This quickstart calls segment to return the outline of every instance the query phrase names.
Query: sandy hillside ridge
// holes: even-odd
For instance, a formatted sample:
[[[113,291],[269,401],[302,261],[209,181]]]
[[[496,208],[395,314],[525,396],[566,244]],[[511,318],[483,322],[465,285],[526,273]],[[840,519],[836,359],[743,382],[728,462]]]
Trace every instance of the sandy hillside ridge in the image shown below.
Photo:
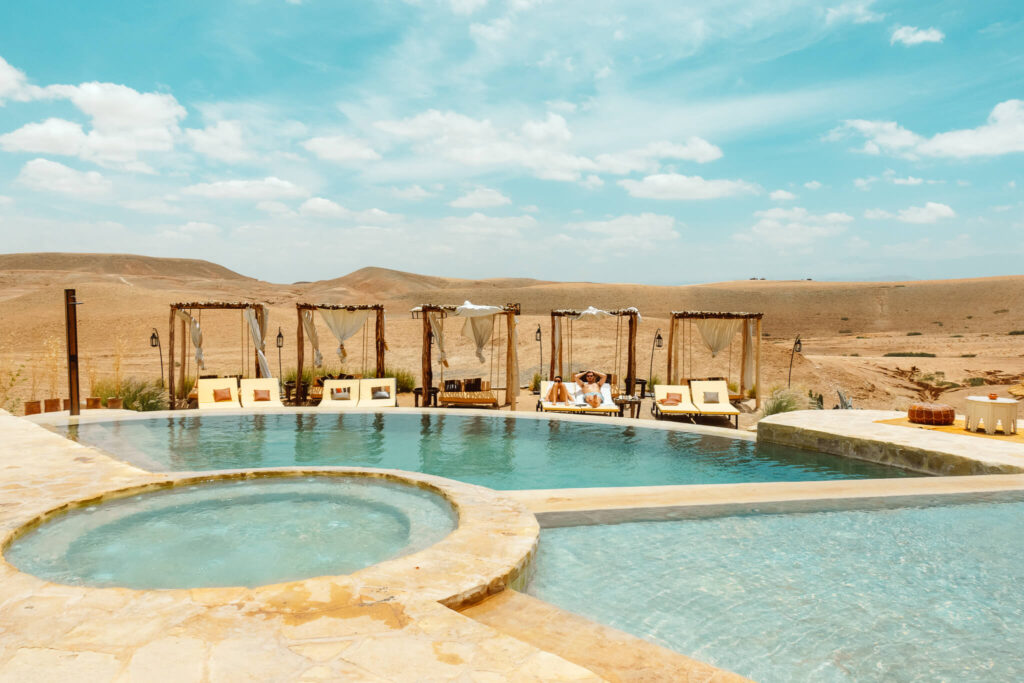
[[[805,346],[793,363],[792,386],[823,393],[827,407],[835,403],[840,388],[862,407],[904,408],[912,399],[938,396],[960,407],[965,395],[1000,391],[1024,377],[1024,335],[1009,334],[1024,329],[1024,276],[956,280],[901,282],[742,281],[680,286],[554,282],[525,279],[466,280],[368,267],[331,280],[288,284],[268,283],[205,261],[112,254],[0,254],[0,374],[21,367],[23,375],[10,394],[17,400],[65,392],[63,372],[48,371],[47,348],[63,347],[62,289],[73,286],[84,303],[79,312],[84,392],[90,376],[110,377],[119,347],[125,375],[157,379],[160,371],[158,353],[148,345],[153,327],[167,343],[169,303],[181,301],[256,301],[269,304],[271,337],[281,328],[286,340],[281,359],[285,373],[295,365],[295,303],[383,303],[387,310],[388,365],[419,372],[422,323],[409,317],[408,309],[420,303],[521,303],[518,343],[523,384],[538,370],[540,348],[533,335],[541,325],[545,366],[549,360],[550,309],[594,305],[600,308],[636,306],[643,316],[638,338],[638,376],[647,378],[655,329],[667,333],[667,316],[670,310],[754,311],[764,312],[763,381],[766,390],[786,386],[792,340],[800,333]],[[205,312],[202,317],[209,373],[251,371],[252,359],[238,312]],[[614,320],[575,324],[572,365],[615,369],[616,324]],[[450,359],[449,377],[498,376],[491,360],[479,365],[459,331],[459,320],[448,320],[446,334]],[[739,338],[731,351],[713,359],[696,344],[684,343],[688,375],[738,377]],[[347,344],[350,355],[344,369],[358,372],[363,368],[363,340],[358,336]],[[331,369],[339,367],[329,331],[319,322],[320,344]],[[653,374],[664,380],[666,350],[655,350]],[[935,358],[884,357],[893,352],[933,352]],[[276,372],[279,358],[271,343],[268,355]],[[372,329],[367,340],[367,361],[372,354]],[[948,387],[971,382],[987,386]],[[624,373],[624,352],[616,365]],[[503,348],[504,329],[495,348]]]

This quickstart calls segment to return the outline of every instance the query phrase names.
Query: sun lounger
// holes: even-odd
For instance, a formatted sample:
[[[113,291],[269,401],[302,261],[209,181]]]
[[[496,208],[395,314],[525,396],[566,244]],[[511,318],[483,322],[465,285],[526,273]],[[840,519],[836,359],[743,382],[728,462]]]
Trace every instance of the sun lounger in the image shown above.
[[[601,387],[602,403],[595,408],[583,401],[581,390],[575,382],[565,384],[570,399],[569,404],[547,402],[546,398],[553,384],[553,381],[545,381],[541,383],[541,399],[538,403],[538,409],[543,412],[555,412],[581,414],[592,414],[617,415],[620,407],[612,401],[611,388],[607,382]]]
[[[391,378],[359,379],[359,396],[357,407],[361,408],[372,407],[393,407],[397,406],[396,397],[396,378]]]
[[[697,415],[699,411],[691,400],[690,387],[685,385],[655,385],[654,390],[654,402],[652,406],[652,413],[657,420],[667,416],[687,416],[691,417]]]
[[[693,404],[702,416],[723,416],[733,420],[737,429],[740,411],[729,403],[729,391],[727,383],[721,380],[709,381],[692,380],[689,385]]]
[[[198,408],[204,410],[233,409],[240,408],[237,379],[230,377],[225,378],[197,379],[197,400]]]
[[[490,389],[489,382],[482,380],[446,380],[437,397],[438,403],[443,406],[463,406],[497,408],[499,404],[496,392]]]
[[[261,378],[259,379],[242,379],[240,383],[240,395],[242,408],[260,408],[283,407],[280,397],[280,386],[278,378]]]
[[[343,410],[357,407],[360,395],[360,380],[352,379],[348,380],[324,380],[322,390],[322,398],[317,408],[329,410]]]

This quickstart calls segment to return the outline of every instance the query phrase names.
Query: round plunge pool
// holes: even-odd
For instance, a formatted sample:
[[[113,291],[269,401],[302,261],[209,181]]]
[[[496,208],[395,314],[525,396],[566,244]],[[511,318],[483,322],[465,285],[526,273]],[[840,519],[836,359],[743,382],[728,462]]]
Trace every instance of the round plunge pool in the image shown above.
[[[144,493],[73,509],[48,520],[14,540],[4,554],[7,561],[20,570],[59,583],[103,587],[116,586],[139,589],[159,589],[266,585],[320,576],[348,574],[382,561],[422,550],[446,537],[457,525],[455,512],[446,499],[431,491],[378,478],[347,476],[305,476],[215,480]]]

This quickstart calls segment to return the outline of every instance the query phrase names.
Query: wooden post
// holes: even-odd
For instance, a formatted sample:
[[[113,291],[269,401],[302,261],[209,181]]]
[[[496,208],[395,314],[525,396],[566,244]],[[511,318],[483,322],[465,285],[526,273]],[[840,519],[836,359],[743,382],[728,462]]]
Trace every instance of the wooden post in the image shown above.
[[[762,329],[762,321],[759,317],[756,321],[756,339],[755,343],[756,359],[756,370],[755,379],[756,383],[755,390],[755,409],[760,409],[761,405],[762,397],[761,366],[761,351]]]
[[[297,306],[298,322],[296,335],[297,343],[297,366],[295,396],[297,405],[306,398],[305,392],[302,380],[303,376],[304,354],[304,331],[303,318],[305,311],[301,306]]]
[[[425,407],[429,405],[430,395],[430,389],[432,385],[431,336],[431,329],[428,310],[422,310],[423,325],[422,346],[421,383],[423,391],[422,400]]]
[[[555,372],[556,362],[556,346],[555,339],[556,321],[555,316],[551,316],[551,328],[550,351],[550,362],[549,381],[553,381],[556,374]]]
[[[670,312],[668,336],[667,363],[666,378],[666,384],[673,384],[673,374],[675,350],[675,332],[677,320]]]
[[[185,394],[185,362],[189,335],[190,331],[186,329],[186,324],[184,320],[180,320],[182,337],[181,342],[180,366],[179,377],[181,388],[184,395],[183,398],[187,401],[187,394]],[[199,368],[197,366],[196,371],[198,381]]]
[[[517,366],[517,352],[514,341],[516,324],[515,314],[512,310],[506,313],[507,318],[506,323],[507,342],[506,351],[506,398],[511,410],[516,412],[519,389],[518,371]]]
[[[636,374],[636,344],[638,329],[638,317],[636,313],[629,313],[628,318],[628,348],[626,378],[626,384],[625,389],[627,395],[633,396]]]
[[[740,379],[739,384],[741,396],[745,396],[746,391],[745,378],[745,361],[749,344],[749,335],[751,320],[748,318],[743,320],[742,331],[742,337],[740,369]]]
[[[563,362],[564,340],[566,330],[564,323],[566,322],[564,316],[558,316],[562,319],[559,321],[560,329],[559,339],[557,351],[558,359],[558,374],[563,377],[563,381],[565,381]]]
[[[168,377],[169,407],[172,411],[176,408],[175,389],[174,355],[175,351],[175,310],[173,306],[170,308],[169,329],[168,358]]]
[[[66,328],[66,343],[70,407],[70,415],[77,417],[80,413],[80,403],[77,330],[77,318],[75,289],[64,289]]]
[[[379,378],[384,376],[385,372],[385,349],[386,345],[384,328],[385,324],[385,315],[383,307],[376,309],[376,361],[377,371],[376,376]]]

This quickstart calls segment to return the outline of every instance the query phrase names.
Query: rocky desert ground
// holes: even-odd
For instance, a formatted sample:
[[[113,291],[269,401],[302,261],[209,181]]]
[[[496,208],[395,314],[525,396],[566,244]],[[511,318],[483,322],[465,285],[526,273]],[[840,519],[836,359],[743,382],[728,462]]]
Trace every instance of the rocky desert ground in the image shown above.
[[[938,398],[961,408],[966,395],[995,391],[1003,395],[1024,378],[1024,276],[958,280],[897,282],[740,281],[678,286],[506,279],[468,280],[368,267],[331,280],[282,284],[266,282],[205,261],[107,254],[0,254],[0,380],[6,380],[4,400],[19,414],[23,400],[65,395],[63,289],[72,286],[83,303],[78,312],[83,395],[91,378],[111,378],[119,356],[124,376],[158,380],[161,360],[148,341],[155,327],[167,349],[169,303],[183,301],[254,301],[268,304],[270,337],[280,329],[286,339],[280,360],[286,374],[296,363],[296,302],[357,304],[383,303],[387,312],[388,365],[419,373],[422,322],[412,319],[408,309],[423,303],[522,304],[518,342],[521,383],[525,385],[538,370],[542,344],[545,366],[549,359],[550,310],[554,308],[612,308],[637,306],[643,317],[638,336],[638,377],[648,377],[655,332],[660,329],[666,338],[670,310],[763,311],[763,393],[786,386],[793,340],[800,334],[804,348],[792,361],[792,386],[801,393],[822,393],[826,409],[837,402],[837,390],[844,391],[858,407],[903,409],[913,400]],[[252,373],[253,358],[237,311],[206,311],[202,319],[209,373]],[[616,322],[606,320],[575,323],[572,367],[616,368]],[[445,330],[450,360],[447,377],[489,376],[492,363],[479,364],[455,322]],[[713,359],[696,343],[684,347],[694,375],[738,378],[740,345],[738,336],[732,350]],[[349,341],[345,371],[358,373],[364,365],[361,336]],[[339,369],[332,336],[318,320],[321,347],[330,369]],[[667,348],[654,351],[653,375],[665,380]],[[271,341],[267,355],[276,373],[279,354]],[[886,356],[895,353],[927,353],[934,357]],[[372,367],[372,329],[365,364]],[[534,340],[538,324],[543,332],[541,345]],[[617,366],[624,371],[624,352]]]

